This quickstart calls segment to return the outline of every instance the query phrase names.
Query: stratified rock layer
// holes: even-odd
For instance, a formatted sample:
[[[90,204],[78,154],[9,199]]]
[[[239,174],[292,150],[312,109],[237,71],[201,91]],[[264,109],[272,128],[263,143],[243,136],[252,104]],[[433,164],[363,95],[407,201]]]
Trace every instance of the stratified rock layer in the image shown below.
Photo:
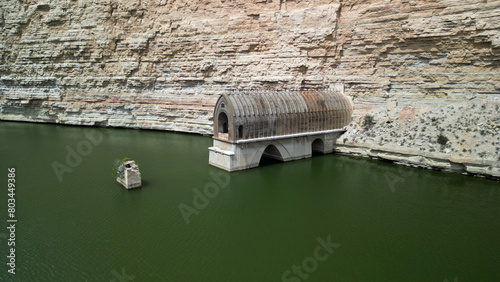
[[[82,125],[113,126],[181,131],[210,134],[212,129],[212,111],[217,98],[225,89],[244,88],[313,89],[343,83],[347,94],[353,97],[355,105],[354,121],[341,139],[339,150],[426,166],[500,176],[499,106],[500,80],[500,1],[478,0],[406,1],[402,0],[290,1],[263,0],[217,1],[132,1],[116,0],[12,1],[0,0],[1,55],[0,74],[0,119]]]

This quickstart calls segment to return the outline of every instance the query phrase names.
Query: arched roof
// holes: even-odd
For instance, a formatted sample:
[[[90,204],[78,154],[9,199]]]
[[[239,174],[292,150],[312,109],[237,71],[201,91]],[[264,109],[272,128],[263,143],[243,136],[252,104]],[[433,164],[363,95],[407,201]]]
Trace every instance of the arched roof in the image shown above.
[[[338,90],[329,90],[327,91],[239,91],[223,94],[218,100],[214,113],[214,134],[217,138],[218,128],[217,119],[220,112],[224,111],[229,117],[229,140],[258,138],[308,132],[314,132],[341,128],[351,121],[353,106],[351,99]],[[244,132],[234,133],[237,129]]]

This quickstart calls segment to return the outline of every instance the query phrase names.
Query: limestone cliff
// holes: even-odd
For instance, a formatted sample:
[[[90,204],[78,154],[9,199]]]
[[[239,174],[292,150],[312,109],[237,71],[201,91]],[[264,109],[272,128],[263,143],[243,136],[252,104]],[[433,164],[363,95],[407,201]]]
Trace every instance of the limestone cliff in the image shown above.
[[[228,88],[319,88],[343,82],[347,94],[353,97],[355,105],[354,121],[339,142],[340,151],[396,160],[414,164],[482,174],[500,176],[500,1],[482,0],[427,1],[421,0],[316,0],[235,0],[198,1],[176,0],[89,0],[15,1],[0,0],[1,55],[0,72],[0,119],[84,125],[113,126],[182,131],[209,134],[212,128],[211,115],[217,96]]]

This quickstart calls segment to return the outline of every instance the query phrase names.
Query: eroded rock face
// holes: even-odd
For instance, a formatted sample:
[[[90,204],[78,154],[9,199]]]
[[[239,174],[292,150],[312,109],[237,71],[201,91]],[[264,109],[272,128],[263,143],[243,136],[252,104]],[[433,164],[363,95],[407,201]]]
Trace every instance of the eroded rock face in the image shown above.
[[[447,100],[425,102],[399,103],[394,100],[389,99],[386,105],[374,105],[364,110],[365,116],[359,117],[349,125],[347,133],[340,137],[337,149],[342,152],[351,153],[385,159],[408,165],[432,168],[438,168],[456,172],[486,175],[500,177],[500,107],[497,99],[479,99],[452,101]]]
[[[349,152],[361,150],[370,155],[382,148],[390,152],[405,152],[428,158],[480,167],[481,173],[498,175],[500,159],[498,131],[500,80],[500,1],[465,0],[461,1],[393,1],[261,0],[213,1],[159,0],[143,1],[104,0],[13,1],[0,0],[1,55],[0,74],[0,119],[85,125],[114,126],[193,132],[211,134],[213,107],[219,94],[228,88],[316,88],[344,82],[346,94],[352,96],[355,104],[354,121],[346,135],[342,150]],[[366,115],[373,115],[375,124],[369,128],[362,127]],[[440,133],[448,138],[448,143],[441,145],[436,140]]]

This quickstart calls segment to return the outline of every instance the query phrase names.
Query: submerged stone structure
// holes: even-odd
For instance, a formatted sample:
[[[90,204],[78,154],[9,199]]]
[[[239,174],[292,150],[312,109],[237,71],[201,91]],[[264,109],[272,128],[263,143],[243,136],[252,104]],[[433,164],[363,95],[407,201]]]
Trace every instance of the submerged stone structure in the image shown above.
[[[118,169],[119,173],[117,179],[116,179],[118,183],[122,184],[125,188],[130,189],[142,187],[142,183],[141,174],[138,165],[132,160],[128,160],[123,163]]]
[[[329,153],[333,152],[336,139],[345,132],[344,127],[350,123],[353,110],[353,104],[350,98],[343,93],[343,87],[334,90],[324,91],[249,91],[235,92],[221,95],[216,104],[214,112],[214,146],[209,148],[209,164],[228,171],[234,171],[257,167],[264,156],[282,161],[288,161],[311,157],[314,152],[323,153]]]

